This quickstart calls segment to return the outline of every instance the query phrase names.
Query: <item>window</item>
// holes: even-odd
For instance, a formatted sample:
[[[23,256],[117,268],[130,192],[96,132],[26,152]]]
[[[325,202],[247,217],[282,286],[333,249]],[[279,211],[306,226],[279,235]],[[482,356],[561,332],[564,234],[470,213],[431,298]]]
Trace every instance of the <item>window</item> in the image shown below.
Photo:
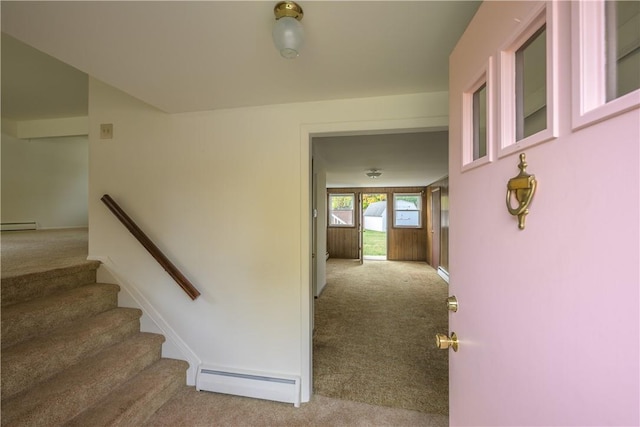
[[[493,57],[489,57],[470,81],[462,95],[462,113],[463,117],[462,130],[462,168],[463,172],[488,163],[493,160],[493,151],[492,144],[494,132],[492,104],[493,96]]]
[[[394,193],[394,207],[393,211],[394,215],[394,227],[421,228],[422,210],[422,193]]]
[[[571,2],[572,12],[572,42],[573,56],[576,60],[572,61],[573,75],[572,125],[574,130],[580,129],[603,120],[636,108],[640,105],[640,20],[640,3],[636,1],[612,1],[595,0],[589,1]]]
[[[329,210],[328,217],[329,226],[336,227],[352,227],[355,225],[354,220],[354,215],[355,197],[353,193],[349,194],[329,194],[328,207]]]
[[[516,142],[525,138],[547,129],[546,114],[546,95],[547,91],[546,76],[546,26],[543,26],[532,35],[515,53],[516,105]]]
[[[479,89],[474,92],[473,97],[473,105],[472,109],[473,113],[473,160],[477,160],[487,155],[487,87],[485,82]]]
[[[558,137],[558,86],[559,64],[557,60],[559,42],[557,21],[559,2],[538,2],[527,18],[518,19],[519,25],[514,30],[511,37],[500,50],[500,109],[498,113],[500,118],[500,139],[498,156],[502,157],[514,154],[532,146],[553,140]]]
[[[608,102],[640,88],[640,29],[640,2],[634,1],[606,1],[605,5],[606,73],[606,101]]]

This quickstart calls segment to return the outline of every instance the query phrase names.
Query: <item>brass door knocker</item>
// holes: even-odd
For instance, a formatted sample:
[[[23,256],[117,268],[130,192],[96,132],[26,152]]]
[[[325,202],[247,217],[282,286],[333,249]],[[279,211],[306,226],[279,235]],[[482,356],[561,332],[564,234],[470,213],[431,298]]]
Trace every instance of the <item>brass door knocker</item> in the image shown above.
[[[518,217],[518,225],[519,229],[525,229],[525,218],[529,211],[529,206],[533,198],[536,188],[536,180],[534,175],[526,173],[527,164],[525,160],[526,157],[524,153],[520,153],[520,162],[518,166],[520,170],[519,174],[508,181],[506,199],[507,208],[510,214]],[[511,204],[512,194],[518,202],[517,207],[513,208]]]

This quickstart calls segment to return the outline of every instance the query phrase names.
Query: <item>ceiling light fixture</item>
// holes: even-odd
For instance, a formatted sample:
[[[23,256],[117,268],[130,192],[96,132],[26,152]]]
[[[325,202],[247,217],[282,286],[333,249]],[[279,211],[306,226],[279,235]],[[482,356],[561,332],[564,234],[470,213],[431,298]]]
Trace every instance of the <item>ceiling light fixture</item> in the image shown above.
[[[382,173],[380,172],[376,169],[372,169],[368,172],[366,172],[366,174],[369,178],[374,179],[378,178]]]
[[[304,42],[304,32],[302,24],[299,22],[303,16],[303,10],[299,5],[292,1],[280,1],[274,8],[274,12],[276,20],[272,33],[273,41],[281,56],[288,59],[293,59],[299,56],[299,52]]]

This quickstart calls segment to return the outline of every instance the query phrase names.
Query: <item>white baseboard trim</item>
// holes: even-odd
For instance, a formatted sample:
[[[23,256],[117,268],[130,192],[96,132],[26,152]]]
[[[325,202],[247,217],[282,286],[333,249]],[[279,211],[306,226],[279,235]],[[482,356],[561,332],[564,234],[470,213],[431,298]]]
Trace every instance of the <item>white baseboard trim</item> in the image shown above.
[[[444,279],[448,284],[449,282],[449,274],[446,270],[441,267],[438,267],[437,271],[438,275]]]
[[[22,222],[11,222],[1,223],[0,228],[1,231],[19,231],[34,230],[38,229],[36,221],[24,221]]]
[[[88,225],[78,225],[76,226],[70,226],[50,227],[39,227],[38,230],[56,230],[75,229],[88,229]]]
[[[317,291],[317,295],[315,295],[315,298],[319,298],[322,294],[324,291],[326,287],[327,283],[325,282]]]
[[[301,390],[300,377],[286,374],[258,372],[213,366],[201,365],[198,369],[198,373],[196,381],[196,390],[201,391],[208,391],[268,400],[295,404],[293,405],[300,408],[301,398]]]
[[[196,385],[196,379],[198,367],[202,362],[198,357],[171,327],[163,317],[139,291],[136,286],[119,275],[117,267],[111,258],[107,256],[95,256],[89,255],[87,259],[101,262],[101,268],[105,268],[117,284],[121,286],[122,290],[126,292],[136,307],[143,311],[143,319],[141,319],[141,326],[142,326],[145,316],[149,319],[162,335],[164,335],[167,341],[163,345],[163,357],[177,358],[185,360],[190,364],[186,374],[186,384],[192,386]],[[176,351],[168,351],[166,347],[167,343]],[[172,354],[165,354],[168,352]]]
[[[1,223],[0,227],[1,231],[41,231],[50,230],[81,229],[88,229],[88,225],[76,225],[49,227],[45,227],[39,226],[37,222],[33,221],[26,221],[22,222],[11,222]]]

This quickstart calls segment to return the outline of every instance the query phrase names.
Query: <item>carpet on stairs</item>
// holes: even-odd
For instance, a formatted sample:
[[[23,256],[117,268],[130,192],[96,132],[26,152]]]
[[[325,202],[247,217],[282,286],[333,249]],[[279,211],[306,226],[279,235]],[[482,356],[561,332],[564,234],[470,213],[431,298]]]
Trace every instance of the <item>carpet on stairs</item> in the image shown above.
[[[116,425],[140,425],[168,401],[185,383],[187,362],[161,358],[161,347],[165,337],[160,335],[140,332],[141,310],[117,307],[118,285],[96,283],[96,273],[99,263],[83,261],[38,271],[32,270],[21,274],[15,270],[1,279],[2,296],[1,425],[52,426],[68,424],[97,426]],[[5,256],[3,243],[3,261]]]

